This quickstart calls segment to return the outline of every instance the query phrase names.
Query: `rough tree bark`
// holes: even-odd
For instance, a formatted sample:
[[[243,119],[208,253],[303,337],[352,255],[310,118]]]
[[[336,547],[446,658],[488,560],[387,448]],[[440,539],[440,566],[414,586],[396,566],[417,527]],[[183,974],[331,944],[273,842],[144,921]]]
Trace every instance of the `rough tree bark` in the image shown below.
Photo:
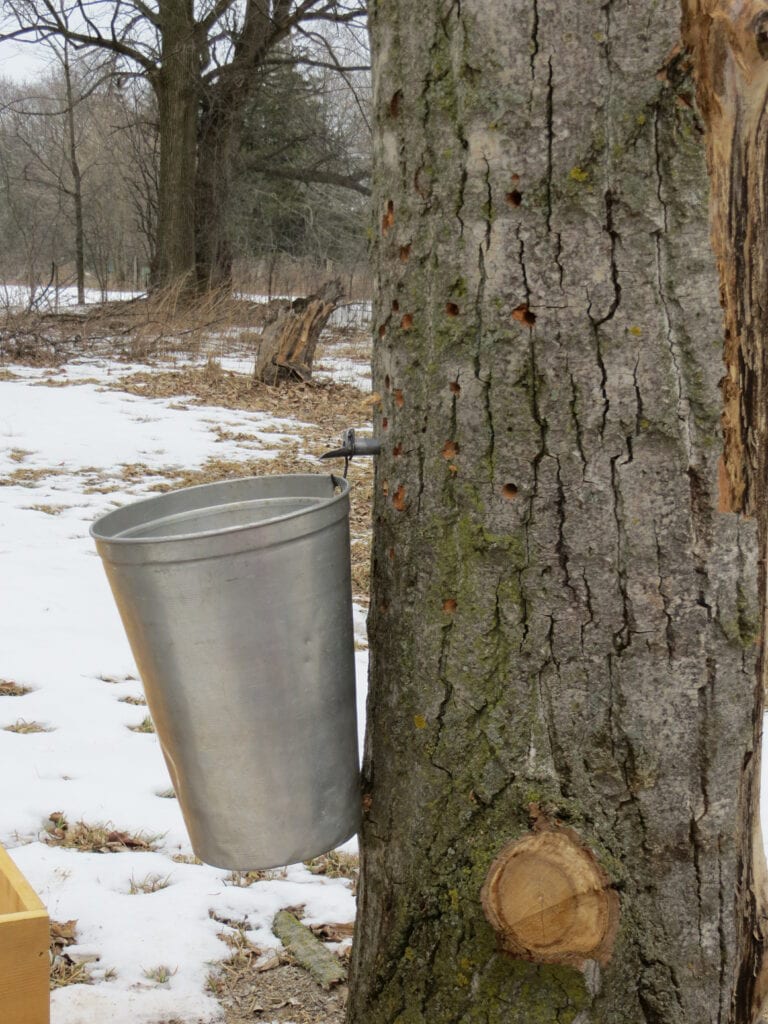
[[[550,0],[372,1],[376,129],[374,204],[377,216],[374,387],[382,398],[375,428],[385,442],[376,470],[369,714],[365,761],[361,891],[348,1018],[351,1024],[500,1023],[691,1024],[752,1021],[757,997],[747,978],[757,951],[745,933],[762,915],[752,878],[763,855],[751,847],[761,699],[757,680],[756,531],[753,523],[717,511],[722,318],[706,220],[707,172],[689,62],[680,49],[680,8],[676,0],[564,4]],[[538,879],[561,877],[565,895],[555,901]],[[601,903],[585,924],[582,906]]]
[[[158,0],[159,18],[162,31],[162,52],[159,66],[147,73],[158,100],[160,165],[159,170],[156,263],[152,270],[152,283],[157,286],[187,286],[195,283],[195,186],[197,143],[197,122],[199,106],[202,48],[195,20],[192,0]]]

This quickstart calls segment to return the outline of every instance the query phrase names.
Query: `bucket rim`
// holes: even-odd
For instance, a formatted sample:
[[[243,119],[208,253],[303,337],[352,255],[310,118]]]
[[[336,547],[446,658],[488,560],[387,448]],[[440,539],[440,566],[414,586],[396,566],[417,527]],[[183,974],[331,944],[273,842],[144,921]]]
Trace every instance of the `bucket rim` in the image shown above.
[[[129,502],[101,515],[94,520],[89,529],[90,536],[97,542],[130,547],[141,545],[175,544],[208,538],[232,535],[281,522],[291,521],[307,515],[308,509],[299,509],[293,512],[280,514],[258,522],[181,534],[157,537],[127,536],[106,533],[99,529],[105,521],[128,508],[135,509],[140,506],[158,503],[175,494],[201,492],[216,488],[228,483],[244,484],[267,479],[271,481],[305,479],[332,479],[334,488],[340,488],[339,493],[334,493],[318,507],[326,510],[349,498],[349,481],[334,474],[304,473],[288,474],[265,474],[258,476],[239,477],[174,489],[158,495]]]

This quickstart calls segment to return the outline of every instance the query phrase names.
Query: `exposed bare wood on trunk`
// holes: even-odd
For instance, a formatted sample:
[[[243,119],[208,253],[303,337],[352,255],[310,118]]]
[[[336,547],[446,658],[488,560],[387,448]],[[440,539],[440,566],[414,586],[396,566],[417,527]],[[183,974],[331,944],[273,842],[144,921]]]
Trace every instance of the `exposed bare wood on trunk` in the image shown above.
[[[720,509],[736,511],[757,519],[759,539],[760,658],[757,668],[754,716],[754,754],[745,769],[741,798],[741,816],[745,823],[738,904],[740,926],[738,979],[734,997],[733,1020],[749,1021],[759,1014],[768,997],[766,873],[760,822],[759,776],[762,732],[766,614],[766,543],[768,539],[768,402],[766,354],[768,314],[768,5],[762,0],[683,0],[683,38],[692,56],[697,85],[697,100],[705,118],[711,190],[710,202],[713,245],[717,256],[725,324],[725,375],[722,381],[724,454],[720,469]]]
[[[255,378],[271,385],[292,376],[305,380],[311,377],[315,350],[320,336],[343,293],[340,281],[336,279],[328,283],[318,292],[285,305],[275,320],[265,326],[259,343],[254,372]]]
[[[491,866],[482,891],[482,904],[487,919],[496,932],[502,949],[514,957],[539,963],[569,964],[581,969],[590,959],[605,966],[611,957],[619,921],[619,898],[610,880],[592,852],[583,846],[575,832],[544,819],[537,820],[535,831],[517,841],[507,844]]]

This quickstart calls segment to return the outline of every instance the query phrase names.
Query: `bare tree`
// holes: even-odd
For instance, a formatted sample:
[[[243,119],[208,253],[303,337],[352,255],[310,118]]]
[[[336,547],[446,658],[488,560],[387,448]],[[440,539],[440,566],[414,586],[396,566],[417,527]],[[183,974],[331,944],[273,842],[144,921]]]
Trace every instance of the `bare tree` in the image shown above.
[[[228,280],[231,268],[232,250],[222,228],[228,192],[230,157],[237,150],[243,111],[253,89],[254,73],[278,45],[297,31],[313,31],[322,26],[341,27],[359,22],[365,11],[359,4],[335,0],[248,0],[243,6],[232,0],[209,0],[196,9],[191,0],[119,0],[115,3],[55,0],[3,0],[5,38],[67,39],[72,46],[110,52],[124,73],[143,76],[151,85],[157,100],[159,140],[158,214],[155,283],[159,285],[185,279],[209,286]]]

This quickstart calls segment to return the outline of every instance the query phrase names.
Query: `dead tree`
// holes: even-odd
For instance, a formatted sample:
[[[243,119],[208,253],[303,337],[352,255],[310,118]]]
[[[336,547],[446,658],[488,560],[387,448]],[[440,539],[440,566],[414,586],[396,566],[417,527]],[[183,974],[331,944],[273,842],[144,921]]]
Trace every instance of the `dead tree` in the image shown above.
[[[254,372],[255,379],[273,385],[294,376],[305,381],[311,378],[315,350],[320,336],[342,295],[342,287],[339,279],[333,279],[315,293],[285,304],[274,319],[264,327],[256,357]]]

